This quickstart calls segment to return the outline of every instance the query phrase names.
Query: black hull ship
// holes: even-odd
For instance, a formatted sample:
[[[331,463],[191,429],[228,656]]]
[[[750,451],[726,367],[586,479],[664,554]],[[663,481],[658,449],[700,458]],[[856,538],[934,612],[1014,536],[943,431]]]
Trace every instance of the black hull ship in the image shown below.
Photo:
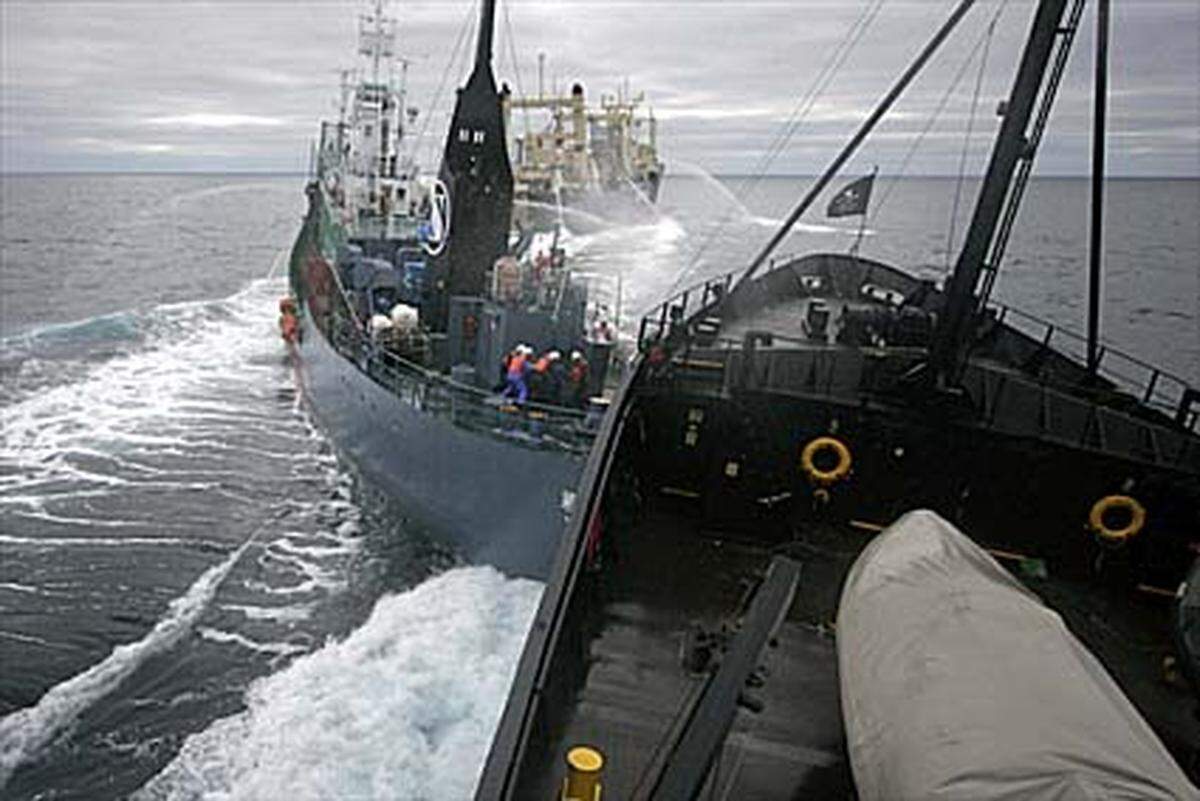
[[[420,529],[453,546],[464,560],[491,564],[513,575],[544,576],[555,552],[602,407],[587,408],[602,383],[612,343],[587,337],[588,287],[571,275],[554,230],[526,230],[511,236],[512,173],[505,150],[501,102],[490,66],[494,3],[484,2],[474,71],[459,93],[438,176],[426,176],[404,157],[405,126],[417,115],[386,77],[394,72],[380,63],[395,58],[395,28],[378,3],[363,19],[366,70],[345,87],[341,119],[323,124],[307,191],[308,209],[290,258],[291,296],[281,302],[281,329],[289,345],[307,401],[336,444]],[[537,387],[530,373],[536,359],[546,375]]]
[[[642,321],[639,358],[616,395],[585,470],[571,527],[556,561],[478,787],[477,799],[675,799],[1112,798],[1196,799],[1200,642],[1200,443],[1196,430],[1200,394],[1184,381],[1086,338],[1076,343],[1056,328],[987,301],[1084,5],[1079,0],[1039,0],[962,253],[944,289],[857,254],[821,254],[770,261],[773,249],[968,11],[964,1],[750,266],[739,274],[710,280],[670,300]],[[855,205],[870,192],[842,192],[830,206]],[[1101,1],[1098,28],[1107,31],[1107,5]],[[1097,60],[1102,66],[1108,38],[1100,34]]]

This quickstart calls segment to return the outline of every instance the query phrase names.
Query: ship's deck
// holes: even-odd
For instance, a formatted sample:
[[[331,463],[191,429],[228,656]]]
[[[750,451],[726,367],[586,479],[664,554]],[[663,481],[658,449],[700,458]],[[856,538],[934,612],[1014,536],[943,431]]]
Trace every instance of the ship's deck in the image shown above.
[[[855,798],[843,732],[834,623],[844,575],[873,532],[863,524],[807,521],[752,543],[727,532],[705,528],[700,519],[684,511],[688,501],[660,499],[646,518],[622,531],[605,532],[604,566],[595,589],[583,678],[572,708],[523,773],[517,797],[555,798],[564,776],[563,757],[571,747],[586,743],[605,754],[604,796],[627,799],[645,798],[691,703],[697,697],[705,674],[688,672],[683,663],[697,630],[721,632],[732,641],[747,595],[777,553],[802,562],[799,584],[783,623],[761,657],[759,675],[745,690],[757,712],[741,704],[700,797],[719,799],[768,798]],[[1155,654],[1164,651],[1161,605],[1132,606],[1044,577],[1027,582],[1063,614],[1071,628],[1095,651],[1175,753],[1181,756],[1190,741],[1200,741],[1200,722],[1193,719],[1186,689],[1164,682]]]
[[[635,798],[645,786],[653,763],[703,679],[683,669],[681,656],[697,626],[711,633],[733,625],[750,578],[758,578],[770,560],[770,550],[724,538],[721,532],[697,530],[691,521],[659,513],[618,537],[624,543],[606,557],[618,561],[605,575],[586,677],[569,720],[547,753],[563,754],[575,744],[591,744],[605,754],[604,793],[616,798]],[[772,647],[763,654],[763,684],[749,693],[763,705],[760,712],[739,708],[708,791],[712,798],[804,797],[837,799],[850,796],[849,772],[844,750],[834,643],[828,626],[830,593],[815,595],[817,582],[801,577],[801,586]],[[522,790],[530,797],[554,798],[563,776],[557,759]]]

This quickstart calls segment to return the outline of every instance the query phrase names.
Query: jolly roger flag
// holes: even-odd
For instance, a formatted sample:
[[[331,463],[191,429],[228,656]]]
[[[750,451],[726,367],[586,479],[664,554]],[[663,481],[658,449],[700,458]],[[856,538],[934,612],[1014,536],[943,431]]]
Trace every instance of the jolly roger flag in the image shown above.
[[[827,210],[827,216],[831,218],[866,214],[868,208],[875,175],[873,174],[857,180],[848,185],[831,200]]]

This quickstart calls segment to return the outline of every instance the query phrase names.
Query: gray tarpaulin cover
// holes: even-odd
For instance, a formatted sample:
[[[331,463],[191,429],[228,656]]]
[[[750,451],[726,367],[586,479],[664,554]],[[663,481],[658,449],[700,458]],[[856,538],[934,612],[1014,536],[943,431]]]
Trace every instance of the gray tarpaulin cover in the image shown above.
[[[1199,799],[1199,795],[1144,720],[1092,654],[1069,631],[1060,618],[962,533],[931,511],[907,513],[866,548],[850,571],[840,602],[837,634],[843,711],[853,774],[862,801],[902,801],[913,799],[1064,801],[1111,799]]]

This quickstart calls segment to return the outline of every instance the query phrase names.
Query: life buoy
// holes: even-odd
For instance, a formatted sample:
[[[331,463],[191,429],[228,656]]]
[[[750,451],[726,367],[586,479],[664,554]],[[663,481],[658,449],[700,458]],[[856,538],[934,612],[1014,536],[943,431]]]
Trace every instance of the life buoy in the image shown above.
[[[823,436],[810,441],[804,448],[801,454],[801,469],[810,481],[820,486],[830,486],[848,477],[851,471],[852,463],[851,452],[847,445],[837,438],[829,436]],[[831,468],[822,468],[815,463],[818,455],[831,451],[836,457],[836,462]]]
[[[1146,519],[1146,510],[1136,499],[1125,495],[1109,495],[1098,500],[1091,508],[1088,518],[1088,528],[1104,541],[1115,543],[1122,543],[1135,536],[1143,529]],[[1105,517],[1115,510],[1127,514],[1128,521],[1123,527],[1113,527]]]

